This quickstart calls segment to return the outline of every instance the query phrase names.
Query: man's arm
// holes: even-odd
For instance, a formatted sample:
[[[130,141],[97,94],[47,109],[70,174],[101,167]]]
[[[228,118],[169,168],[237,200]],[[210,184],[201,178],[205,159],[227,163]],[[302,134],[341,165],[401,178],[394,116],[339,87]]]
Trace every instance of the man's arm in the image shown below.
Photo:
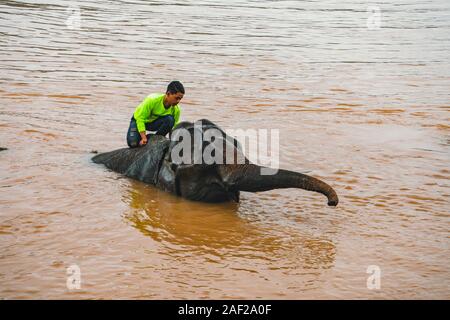
[[[142,131],[144,132],[139,132],[139,133],[141,137],[141,141],[140,139],[139,145],[142,145],[140,146],[147,144],[147,142],[146,131]]]
[[[137,129],[141,137],[140,145],[145,145],[147,142],[146,132],[145,121],[149,119],[152,107],[152,98],[148,97],[143,100],[143,101],[136,109],[134,116],[137,125]]]

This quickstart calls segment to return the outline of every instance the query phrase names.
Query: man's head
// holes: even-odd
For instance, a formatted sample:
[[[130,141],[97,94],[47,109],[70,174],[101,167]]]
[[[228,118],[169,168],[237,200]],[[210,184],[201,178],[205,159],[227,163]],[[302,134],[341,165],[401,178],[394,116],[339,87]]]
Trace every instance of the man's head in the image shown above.
[[[169,106],[174,106],[178,104],[180,102],[184,95],[185,91],[183,86],[181,82],[177,81],[173,81],[169,83],[169,84],[166,91],[166,95],[165,100]]]

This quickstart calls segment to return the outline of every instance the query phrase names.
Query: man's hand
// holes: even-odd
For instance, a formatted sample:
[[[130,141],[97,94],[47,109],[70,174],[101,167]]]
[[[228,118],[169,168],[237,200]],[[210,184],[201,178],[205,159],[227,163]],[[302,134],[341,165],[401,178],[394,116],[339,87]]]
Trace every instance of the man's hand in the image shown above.
[[[141,139],[139,143],[141,147],[142,146],[147,144],[147,138],[146,137],[142,139]]]
[[[146,132],[144,131],[142,132],[140,132],[141,139],[139,143],[140,146],[146,145],[147,143],[147,139]]]

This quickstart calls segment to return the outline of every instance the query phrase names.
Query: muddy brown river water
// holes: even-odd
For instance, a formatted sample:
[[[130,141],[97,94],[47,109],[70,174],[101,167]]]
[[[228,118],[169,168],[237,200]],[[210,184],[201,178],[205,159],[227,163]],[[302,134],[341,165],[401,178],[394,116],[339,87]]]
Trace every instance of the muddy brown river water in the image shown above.
[[[366,1],[185,1],[176,3],[136,0],[111,1],[1,0],[0,5],[0,146],[9,149],[0,153],[0,299],[116,299],[233,298],[266,299],[407,298],[450,298],[450,214],[449,210],[450,148],[450,3],[446,1],[377,1],[378,9],[369,8]],[[107,151],[125,146],[125,136],[132,111],[148,93],[164,91],[168,82],[175,79],[183,81],[187,92],[181,104],[183,120],[210,119],[225,129],[280,129],[280,167],[317,176],[332,185],[341,198],[337,208],[328,207],[322,195],[295,189],[242,194],[240,203],[209,204],[187,201],[92,164],[90,150]],[[68,267],[79,266],[81,283],[79,289],[67,287]],[[372,265],[381,272],[379,289],[367,285]]]

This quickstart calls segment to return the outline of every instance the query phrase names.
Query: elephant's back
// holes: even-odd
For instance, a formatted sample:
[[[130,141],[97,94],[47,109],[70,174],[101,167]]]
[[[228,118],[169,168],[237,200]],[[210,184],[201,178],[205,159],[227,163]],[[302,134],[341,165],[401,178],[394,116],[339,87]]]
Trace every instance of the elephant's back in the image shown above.
[[[108,168],[116,172],[122,173],[122,174],[126,172],[129,167],[134,161],[134,160],[138,158],[140,153],[143,153],[143,148],[138,148],[134,149],[128,148],[123,148],[112,151],[99,154],[93,157],[92,160],[95,163],[104,165]]]
[[[167,151],[169,144],[169,140],[164,137],[155,135],[150,137],[148,144],[146,146],[137,148],[124,148],[96,155],[91,159],[95,163],[102,164],[114,171],[144,182],[155,184],[161,161]]]

